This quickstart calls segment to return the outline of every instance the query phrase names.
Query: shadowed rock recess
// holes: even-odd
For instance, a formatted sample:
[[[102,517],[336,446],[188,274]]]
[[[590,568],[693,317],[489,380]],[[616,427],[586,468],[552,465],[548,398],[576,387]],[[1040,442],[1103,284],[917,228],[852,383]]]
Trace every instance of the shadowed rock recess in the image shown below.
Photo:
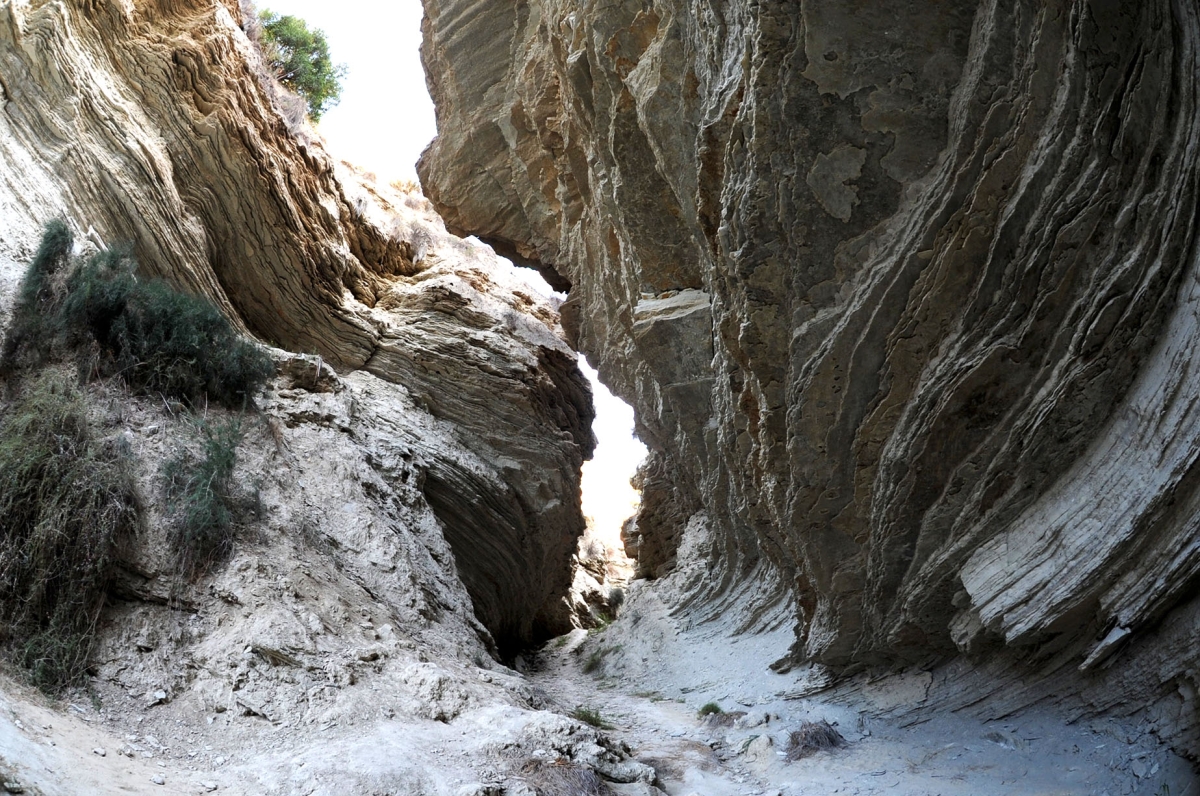
[[[246,329],[281,348],[321,356],[341,372],[363,371],[391,385],[392,403],[356,399],[343,428],[387,479],[411,472],[440,523],[476,612],[502,652],[570,629],[570,559],[585,524],[577,502],[560,497],[578,493],[580,464],[593,450],[591,391],[563,337],[555,307],[498,274],[492,252],[450,236],[424,199],[380,188],[332,160],[303,126],[289,125],[257,51],[242,30],[238,3],[207,0],[59,0],[0,3],[0,288],[6,305],[46,220],[61,215],[93,246],[132,241],[145,276],[160,276],[182,289],[209,297]],[[402,456],[367,433],[377,422],[387,426],[442,425],[450,436],[416,438]],[[424,592],[421,599],[453,611],[458,586],[407,584]],[[380,512],[397,512],[386,492],[375,491]]]
[[[903,4],[811,0],[771,3],[742,0],[426,0],[424,57],[438,111],[439,136],[419,164],[423,185],[453,232],[475,234],[572,287],[562,315],[570,338],[637,412],[639,433],[652,451],[634,541],[643,575],[669,573],[685,524],[706,523],[714,539],[709,570],[677,604],[691,618],[735,616],[750,631],[785,613],[796,628],[796,644],[777,669],[812,662],[841,677],[882,665],[940,662],[940,704],[1000,714],[1049,698],[1076,716],[1108,712],[1142,717],[1179,750],[1200,755],[1200,367],[1200,253],[1197,248],[1200,8],[1182,1],[925,0]]]

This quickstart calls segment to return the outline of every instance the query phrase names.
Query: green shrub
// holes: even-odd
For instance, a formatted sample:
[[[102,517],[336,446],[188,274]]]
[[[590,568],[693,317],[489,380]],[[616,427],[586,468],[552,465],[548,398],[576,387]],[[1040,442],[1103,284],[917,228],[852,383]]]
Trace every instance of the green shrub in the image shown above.
[[[27,269],[19,288],[11,318],[0,353],[0,373],[7,374],[16,369],[23,359],[45,360],[54,332],[51,321],[55,299],[51,278],[68,262],[73,246],[73,235],[62,220],[52,220],[46,225],[38,251]]]
[[[598,649],[592,652],[586,660],[582,668],[583,673],[588,674],[594,673],[602,667],[604,658],[607,653],[605,650]]]
[[[126,248],[101,252],[71,272],[65,282],[53,278],[69,260],[73,241],[69,229],[59,220],[47,225],[40,247],[23,280],[0,356],[0,375],[6,378],[25,365],[45,363],[58,347],[85,350],[95,344],[100,358],[87,368],[88,374],[118,375],[136,392],[174,397],[194,407],[211,400],[232,408],[244,407],[252,395],[274,372],[273,362],[264,350],[241,337],[219,310],[208,301],[178,292],[159,281],[141,282],[135,276],[136,262]]]
[[[206,398],[230,407],[242,407],[274,371],[272,360],[262,349],[239,336],[227,319],[208,301],[175,291],[160,281],[140,282],[133,274],[135,263],[126,253],[114,251],[101,253],[73,273],[67,283],[67,293],[60,310],[60,325],[71,342],[79,343],[91,337],[102,350],[101,371],[120,375],[133,390],[144,393],[162,393],[196,407]]]
[[[36,685],[50,691],[80,682],[84,678],[93,635],[111,579],[116,545],[135,530],[138,513],[129,455],[120,442],[101,442],[94,437],[80,393],[66,380],[45,375],[31,383],[0,421],[0,635],[18,663],[27,669]]]
[[[717,714],[718,715],[724,713],[721,707],[714,702],[707,703],[699,709],[698,714],[701,717]]]
[[[262,29],[262,41],[266,57],[276,72],[277,79],[285,86],[301,95],[307,103],[310,117],[315,121],[319,121],[324,112],[339,102],[342,90],[341,81],[347,71],[345,65],[333,65],[325,35],[321,30],[310,29],[305,21],[295,16],[275,14],[265,9],[259,16]]]
[[[198,421],[196,425],[201,444],[201,455],[186,449],[163,465],[162,473],[170,516],[170,538],[179,570],[188,577],[202,573],[230,552],[235,536],[235,519],[241,508],[233,476],[237,461],[237,449],[242,438],[241,417],[219,422]]]
[[[599,729],[610,730],[615,727],[604,719],[598,710],[581,706],[579,706],[570,712],[570,716],[578,721]]]

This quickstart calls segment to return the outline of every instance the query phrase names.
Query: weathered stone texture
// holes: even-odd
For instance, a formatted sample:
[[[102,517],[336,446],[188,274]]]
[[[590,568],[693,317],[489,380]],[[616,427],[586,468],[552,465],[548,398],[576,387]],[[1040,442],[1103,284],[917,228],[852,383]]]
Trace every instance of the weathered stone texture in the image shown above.
[[[439,136],[420,163],[424,187],[453,230],[495,241],[573,287],[562,313],[572,339],[637,411],[640,433],[652,450],[638,551],[655,551],[642,571],[665,572],[682,524],[703,511],[719,532],[703,606],[743,591],[746,616],[795,599],[797,635],[793,656],[844,673],[872,665],[986,654],[1031,677],[1018,699],[1073,694],[1094,710],[1146,710],[1164,736],[1198,754],[1196,582],[1200,572],[1196,463],[1200,448],[1197,211],[1200,12],[1189,2],[930,0],[908,4],[726,0],[496,0],[425,0],[425,59],[438,112]],[[746,587],[766,560],[791,587],[766,594]]]
[[[502,648],[520,645],[570,628],[569,563],[584,524],[577,500],[580,465],[593,449],[591,395],[551,303],[498,272],[499,264],[489,250],[452,237],[425,200],[379,187],[331,160],[311,131],[288,123],[277,89],[261,80],[260,55],[241,28],[238,4],[212,0],[3,0],[0,5],[0,282],[6,305],[44,222],[59,214],[95,246],[132,242],[145,273],[214,300],[242,326],[279,347],[320,356],[344,373],[362,369],[393,385],[423,411],[454,428],[455,445],[436,445],[422,458],[424,492],[439,517],[479,616]]]

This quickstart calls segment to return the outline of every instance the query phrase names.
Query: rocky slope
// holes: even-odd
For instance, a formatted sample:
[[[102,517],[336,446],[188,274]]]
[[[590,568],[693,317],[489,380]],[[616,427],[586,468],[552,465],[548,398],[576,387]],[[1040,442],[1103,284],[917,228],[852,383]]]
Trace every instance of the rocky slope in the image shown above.
[[[737,632],[793,623],[796,640],[777,668],[809,663],[839,678],[879,666],[941,663],[934,702],[1004,715],[1041,700],[1057,701],[1073,716],[1110,712],[1144,719],[1180,750],[1200,755],[1200,600],[1198,344],[1197,168],[1200,10],[1186,2],[967,0],[902,4],[649,0],[613,2],[426,0],[424,59],[438,110],[439,137],[421,160],[422,185],[454,232],[476,234],[571,289],[562,315],[572,341],[637,412],[640,435],[652,450],[634,542],[643,573],[670,573],[685,527],[709,539],[705,573],[671,584],[673,605],[692,620],[719,618]]]

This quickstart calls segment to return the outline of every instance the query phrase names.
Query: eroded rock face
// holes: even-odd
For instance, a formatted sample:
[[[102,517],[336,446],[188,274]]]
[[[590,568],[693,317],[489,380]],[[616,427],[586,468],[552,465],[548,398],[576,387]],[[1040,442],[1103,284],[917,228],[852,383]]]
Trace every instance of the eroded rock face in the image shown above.
[[[146,276],[161,276],[183,289],[210,297],[242,326],[276,346],[321,356],[343,374],[363,370],[396,387],[417,410],[453,428],[453,444],[429,442],[421,470],[424,496],[440,520],[478,614],[502,650],[569,629],[570,558],[584,526],[577,500],[580,464],[593,450],[591,394],[564,339],[555,306],[505,275],[491,250],[451,237],[425,200],[376,186],[329,158],[311,132],[289,124],[277,104],[277,91],[261,81],[260,55],[242,30],[237,3],[198,0],[127,3],[120,0],[0,1],[0,285],[5,309],[45,221],[62,215],[92,247],[132,241]]]
[[[1196,577],[1200,571],[1196,460],[1200,448],[1197,301],[1198,10],[1188,2],[932,2],[908,4],[646,0],[615,2],[425,0],[425,61],[438,110],[439,137],[421,160],[422,184],[453,230],[493,241],[573,286],[563,316],[573,340],[637,412],[640,435],[652,450],[638,530],[643,572],[667,572],[684,523],[706,517],[715,529],[710,575],[686,602],[697,616],[736,610],[751,621],[793,600],[797,635],[793,656],[840,672],[965,654],[989,674],[968,686],[974,696],[1024,677],[1003,699],[1019,705],[1052,695],[1088,710],[1144,711],[1165,738],[1198,754]],[[769,564],[781,588],[748,589]]]

